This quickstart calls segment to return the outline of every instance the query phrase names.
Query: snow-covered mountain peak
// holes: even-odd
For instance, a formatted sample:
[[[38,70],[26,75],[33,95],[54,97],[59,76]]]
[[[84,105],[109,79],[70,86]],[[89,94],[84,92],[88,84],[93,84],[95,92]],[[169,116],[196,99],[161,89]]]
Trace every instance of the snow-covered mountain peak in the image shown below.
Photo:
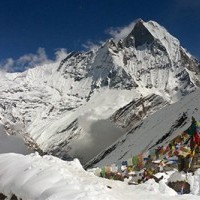
[[[150,44],[152,43],[154,39],[152,35],[146,27],[145,28],[144,21],[140,19],[141,20],[138,20],[134,26],[132,31],[130,33],[124,40],[126,46],[129,47],[131,45],[130,41],[132,40],[132,45],[137,48],[137,47],[141,46],[145,44]]]
[[[139,19],[136,23],[133,29],[129,35],[124,39],[124,43],[126,47],[129,47],[133,45],[136,49],[142,46],[153,45],[158,45],[157,43],[166,51],[169,56],[171,61],[177,60],[178,56],[178,51],[180,47],[180,43],[179,40],[174,37],[163,27],[156,22],[155,21],[151,21],[145,22],[141,19]]]
[[[102,46],[97,49],[86,52],[71,52],[60,62],[51,63],[28,70],[22,73],[0,73],[0,122],[6,129],[9,134],[13,133],[17,123],[23,124],[21,133],[28,135],[36,142],[43,151],[62,157],[64,157],[72,152],[79,151],[77,154],[82,156],[83,148],[74,148],[73,144],[80,140],[86,141],[85,145],[95,147],[95,139],[99,145],[99,137],[95,131],[94,124],[98,124],[98,120],[102,120],[109,119],[120,107],[124,107],[125,111],[128,103],[133,102],[130,104],[134,111],[140,101],[138,99],[142,96],[151,111],[143,112],[146,114],[142,118],[147,117],[146,113],[150,115],[157,110],[169,103],[177,101],[194,90],[199,86],[199,61],[195,59],[185,50],[180,45],[179,41],[168,33],[163,27],[152,21],[146,22],[139,20],[135,25],[131,33],[123,40],[115,42],[111,39],[105,42]],[[142,103],[138,108],[137,112],[130,113],[130,122],[133,116],[140,116],[142,107]],[[82,119],[92,126],[85,127]],[[112,142],[106,135],[102,138],[112,143]],[[99,134],[105,134],[104,130]],[[94,142],[88,145],[88,141]],[[89,122],[85,119],[92,119]],[[90,152],[95,152],[93,148]]]

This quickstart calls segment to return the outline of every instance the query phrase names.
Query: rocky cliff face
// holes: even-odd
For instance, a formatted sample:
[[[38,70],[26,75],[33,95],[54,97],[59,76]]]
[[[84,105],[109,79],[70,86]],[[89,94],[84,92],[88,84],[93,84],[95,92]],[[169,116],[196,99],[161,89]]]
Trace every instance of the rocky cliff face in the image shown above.
[[[121,127],[127,131],[132,128],[137,127],[140,122],[145,118],[151,115],[155,112],[159,110],[169,104],[169,103],[160,96],[154,94],[143,97],[139,98],[141,99],[136,99],[130,102],[130,103],[119,109],[110,117],[110,120],[117,124],[117,125]]]
[[[200,66],[199,61],[194,58],[180,45],[179,41],[168,33],[165,29],[155,22],[152,21],[146,22],[139,20],[129,35],[116,43],[111,39],[95,50],[87,52],[73,52],[60,62],[37,67],[26,71],[22,73],[0,73],[0,119],[9,134],[19,133],[30,139],[31,143],[34,141],[37,146],[45,152],[54,154],[60,157],[76,156],[73,143],[82,139],[87,138],[86,146],[93,144],[95,146],[91,140],[91,126],[98,120],[110,118],[116,123],[127,130],[136,122],[138,123],[143,119],[155,112],[165,105],[178,101],[184,96],[194,91],[199,85],[199,72]],[[113,138],[110,142],[111,145],[117,138]],[[134,110],[128,111],[127,107]],[[104,140],[107,139],[103,132]],[[144,105],[146,111],[142,111]],[[92,129],[94,133],[96,129]],[[84,155],[84,151],[80,157]]]

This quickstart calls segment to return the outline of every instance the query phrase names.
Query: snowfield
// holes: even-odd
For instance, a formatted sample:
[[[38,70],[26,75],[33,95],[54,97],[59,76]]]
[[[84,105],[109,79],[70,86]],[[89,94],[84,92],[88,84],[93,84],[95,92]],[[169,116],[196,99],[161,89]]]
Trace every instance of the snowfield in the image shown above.
[[[11,153],[9,154],[0,154],[0,193],[5,194],[9,199],[14,194],[19,198],[26,200],[64,200],[68,199],[73,200],[131,200],[146,200],[144,199],[153,200],[184,200],[188,199],[193,200],[199,200],[200,196],[200,170],[196,171],[195,176],[189,175],[189,181],[191,184],[191,194],[185,195],[178,195],[175,191],[168,187],[165,183],[170,174],[168,175],[164,174],[165,178],[159,184],[151,179],[147,182],[140,185],[128,185],[127,182],[114,181],[96,177],[93,173],[85,171],[82,167],[78,159],[69,162],[63,161],[58,158],[51,156],[45,156],[41,157],[37,153],[24,156],[25,155]],[[156,175],[160,176],[161,174]]]

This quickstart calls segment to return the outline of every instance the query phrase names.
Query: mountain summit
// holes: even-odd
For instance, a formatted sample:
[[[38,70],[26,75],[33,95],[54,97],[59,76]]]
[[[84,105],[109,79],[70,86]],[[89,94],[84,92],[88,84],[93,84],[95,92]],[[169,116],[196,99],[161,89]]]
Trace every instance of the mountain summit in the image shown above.
[[[138,47],[146,44],[148,45],[154,42],[155,38],[153,36],[144,24],[145,22],[141,19],[137,21],[133,29],[129,35],[128,35],[124,41],[125,41],[126,46],[129,46],[129,43],[132,39],[132,46],[133,44],[136,48]]]
[[[39,147],[43,152],[53,154],[66,159],[72,156],[76,156],[80,158],[82,162],[86,162],[118,139],[125,131],[124,129],[118,129],[109,119],[116,111],[131,102],[136,102],[140,99],[144,99],[143,104],[147,103],[151,103],[152,112],[146,112],[141,116],[137,115],[137,121],[141,120],[159,109],[163,106],[178,101],[186,95],[196,90],[199,86],[199,77],[200,63],[180,45],[179,41],[171,35],[161,26],[157,23],[152,21],[146,22],[139,20],[135,25],[132,31],[123,39],[117,42],[111,39],[106,42],[96,50],[85,52],[73,52],[60,62],[37,67],[26,71],[22,73],[0,73],[0,121],[8,134],[13,134],[18,133],[22,134],[30,145]],[[151,94],[156,94],[149,98]]]

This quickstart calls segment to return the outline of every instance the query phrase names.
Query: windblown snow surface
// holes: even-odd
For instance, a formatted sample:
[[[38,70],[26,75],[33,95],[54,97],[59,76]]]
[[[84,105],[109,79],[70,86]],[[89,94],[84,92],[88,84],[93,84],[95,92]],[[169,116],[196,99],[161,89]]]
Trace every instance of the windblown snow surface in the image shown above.
[[[93,173],[85,171],[82,167],[78,159],[74,159],[73,161],[63,161],[58,158],[51,156],[45,156],[41,157],[37,153],[24,156],[20,154],[13,154],[0,154],[0,192],[4,194],[9,198],[14,194],[23,200],[64,200],[68,199],[73,200],[130,200],[134,199],[143,200],[147,199],[150,200],[184,200],[189,199],[196,200],[200,198],[200,170],[196,171],[194,175],[188,174],[188,179],[191,185],[191,194],[185,195],[179,195],[173,190],[166,185],[166,181],[172,172],[168,174],[164,174],[164,179],[159,184],[150,179],[149,181],[140,185],[128,185],[127,182],[113,181],[97,177]],[[156,175],[160,176],[161,174]]]

